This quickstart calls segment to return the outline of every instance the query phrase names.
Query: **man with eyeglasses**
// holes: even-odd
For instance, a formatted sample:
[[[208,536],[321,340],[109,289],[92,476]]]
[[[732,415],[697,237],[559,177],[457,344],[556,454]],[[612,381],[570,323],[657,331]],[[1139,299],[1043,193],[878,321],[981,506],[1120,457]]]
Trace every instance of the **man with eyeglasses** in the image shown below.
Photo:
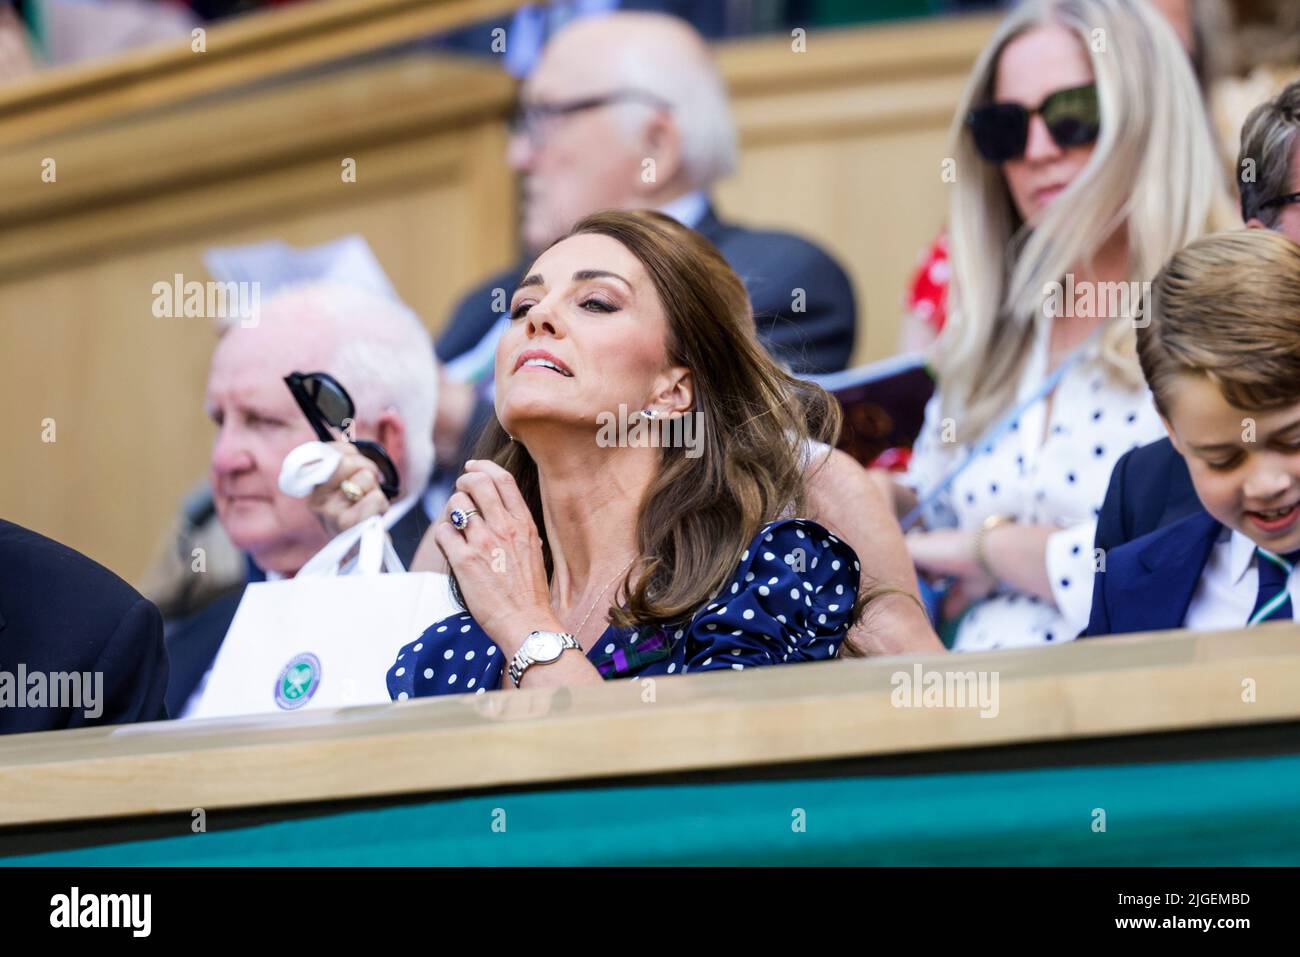
[[[709,188],[732,171],[736,162],[735,133],[726,91],[704,39],[684,21],[660,14],[620,12],[571,22],[552,37],[522,88],[507,158],[520,177],[520,261],[478,286],[460,302],[435,345],[441,376],[439,416],[435,435],[443,489],[457,474],[492,411],[492,363],[497,340],[509,320],[505,313],[514,286],[535,255],[582,217],[603,208],[657,208],[711,238],[745,282],[753,304],[758,334],[769,350],[798,373],[843,370],[852,355],[856,326],[854,295],[845,271],[824,251],[809,241],[786,233],[750,230],[719,219],[710,201]]]
[[[1300,80],[1284,88],[1281,93],[1253,110],[1243,126],[1241,150],[1238,161],[1238,173],[1243,219],[1249,227],[1273,229],[1300,244],[1300,159]]]
[[[1277,96],[1254,108],[1243,125],[1237,170],[1242,217],[1248,228],[1271,229],[1300,244],[1300,80],[1286,86]],[[1126,453],[1115,465],[1099,519],[1094,547],[1108,550],[1195,512],[1200,507],[1185,462],[1166,438]]]

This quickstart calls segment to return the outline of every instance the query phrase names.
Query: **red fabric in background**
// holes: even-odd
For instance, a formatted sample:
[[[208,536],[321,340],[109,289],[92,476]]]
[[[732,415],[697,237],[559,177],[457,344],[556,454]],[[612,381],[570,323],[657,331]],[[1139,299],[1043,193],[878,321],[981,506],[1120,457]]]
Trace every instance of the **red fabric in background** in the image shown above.
[[[950,272],[948,256],[948,238],[946,232],[941,232],[924,255],[921,264],[914,274],[905,302],[907,310],[919,316],[936,334],[942,330],[946,319],[946,306]]]

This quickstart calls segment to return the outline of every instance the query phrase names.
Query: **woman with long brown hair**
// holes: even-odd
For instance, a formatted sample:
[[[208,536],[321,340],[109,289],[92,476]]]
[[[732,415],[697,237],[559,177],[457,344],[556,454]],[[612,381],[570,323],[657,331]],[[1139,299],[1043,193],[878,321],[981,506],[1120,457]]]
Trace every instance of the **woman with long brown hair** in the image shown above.
[[[756,337],[744,286],[719,253],[701,237],[660,213],[602,212],[586,218],[539,257],[512,297],[512,322],[496,353],[496,418],[433,532],[467,611],[435,624],[400,653],[387,678],[394,698],[595,682],[609,678],[728,669],[835,657],[858,612],[859,561],[851,548],[817,523],[802,518],[808,451],[814,441],[834,443],[839,411],[824,391],[785,373],[767,356]]]

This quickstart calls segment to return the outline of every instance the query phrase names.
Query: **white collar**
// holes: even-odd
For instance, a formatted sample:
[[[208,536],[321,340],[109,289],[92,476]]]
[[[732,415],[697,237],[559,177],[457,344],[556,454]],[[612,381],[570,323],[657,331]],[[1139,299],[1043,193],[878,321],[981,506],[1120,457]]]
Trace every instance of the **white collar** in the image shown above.
[[[702,190],[697,190],[678,197],[658,207],[658,211],[674,218],[681,224],[690,228],[696,228],[703,219],[709,205],[709,198],[707,192]]]
[[[1257,547],[1255,543],[1240,531],[1233,529],[1229,535],[1228,571],[1232,585],[1238,585],[1252,566]]]

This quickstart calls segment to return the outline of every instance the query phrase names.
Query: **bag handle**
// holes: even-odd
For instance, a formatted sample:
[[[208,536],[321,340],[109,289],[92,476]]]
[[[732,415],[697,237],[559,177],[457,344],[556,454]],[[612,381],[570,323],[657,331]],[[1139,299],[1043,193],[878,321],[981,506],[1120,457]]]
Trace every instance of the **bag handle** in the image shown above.
[[[296,577],[339,577],[349,575],[371,575],[383,572],[400,573],[407,571],[389,538],[381,516],[375,515],[342,532],[308,560],[298,572]],[[345,565],[344,560],[355,547],[358,551],[356,559]]]

